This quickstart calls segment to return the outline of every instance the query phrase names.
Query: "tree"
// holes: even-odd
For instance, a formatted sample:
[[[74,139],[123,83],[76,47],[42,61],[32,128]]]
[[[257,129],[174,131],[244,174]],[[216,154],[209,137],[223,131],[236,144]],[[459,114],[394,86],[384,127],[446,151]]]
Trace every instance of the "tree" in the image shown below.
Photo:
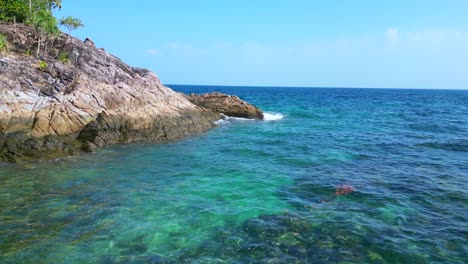
[[[68,29],[68,32],[70,35],[71,31],[72,31],[84,26],[81,21],[80,19],[69,16],[59,20],[60,27],[61,26],[63,26]]]
[[[28,6],[25,0],[0,0],[0,21],[11,21],[16,22],[23,23],[28,19],[29,15]]]
[[[57,9],[61,9],[61,0],[29,0],[29,6],[30,12],[32,12],[33,6],[33,4],[39,3],[40,4],[45,4],[46,6],[49,10],[59,8]]]
[[[63,1],[59,0],[45,0],[46,3],[49,9],[57,9],[55,8],[61,9],[62,6],[61,2]]]
[[[31,22],[38,11],[44,9],[51,11],[54,9],[61,9],[62,4],[62,0],[0,0],[0,21],[10,21],[22,23],[31,24]]]
[[[60,32],[57,25],[57,19],[53,16],[52,11],[54,9],[61,9],[62,5],[62,0],[0,0],[0,21],[10,21],[24,23],[33,27],[36,31],[35,37],[37,40],[37,50],[36,54],[38,55],[43,46],[47,53],[47,46],[51,37],[54,36],[58,36]],[[66,27],[70,33],[71,31],[83,26],[83,25],[79,19],[71,17],[67,17],[60,20],[60,25]]]
[[[36,55],[39,55],[40,49],[44,42],[48,40],[51,36],[60,34],[60,32],[57,26],[57,20],[52,14],[51,10],[46,8],[39,8],[32,18],[31,22],[35,29],[36,30],[38,43]]]

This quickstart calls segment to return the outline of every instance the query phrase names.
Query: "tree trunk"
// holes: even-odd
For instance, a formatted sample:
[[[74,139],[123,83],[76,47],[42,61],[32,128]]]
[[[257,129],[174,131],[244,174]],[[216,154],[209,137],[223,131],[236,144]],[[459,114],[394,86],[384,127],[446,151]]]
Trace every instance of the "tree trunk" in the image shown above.
[[[38,36],[38,44],[36,56],[39,56],[41,43],[41,37],[39,33]]]

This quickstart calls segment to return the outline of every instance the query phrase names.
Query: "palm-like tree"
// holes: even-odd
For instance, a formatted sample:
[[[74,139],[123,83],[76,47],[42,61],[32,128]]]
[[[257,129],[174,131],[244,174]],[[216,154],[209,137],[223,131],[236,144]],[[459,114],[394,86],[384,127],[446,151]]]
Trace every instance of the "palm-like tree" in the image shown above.
[[[63,26],[68,29],[68,32],[70,35],[71,31],[72,31],[84,26],[81,21],[80,19],[69,16],[61,19],[59,21],[60,26]]]

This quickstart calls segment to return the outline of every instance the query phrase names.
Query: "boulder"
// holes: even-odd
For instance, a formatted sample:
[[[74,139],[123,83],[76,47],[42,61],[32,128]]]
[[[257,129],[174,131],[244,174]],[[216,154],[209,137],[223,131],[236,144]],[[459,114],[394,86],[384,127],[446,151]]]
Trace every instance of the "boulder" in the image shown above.
[[[186,98],[192,103],[196,105],[210,110],[219,113],[229,116],[254,119],[263,119],[263,112],[258,108],[242,100],[238,97],[233,95],[229,95],[217,92],[200,94],[194,94],[186,95]]]

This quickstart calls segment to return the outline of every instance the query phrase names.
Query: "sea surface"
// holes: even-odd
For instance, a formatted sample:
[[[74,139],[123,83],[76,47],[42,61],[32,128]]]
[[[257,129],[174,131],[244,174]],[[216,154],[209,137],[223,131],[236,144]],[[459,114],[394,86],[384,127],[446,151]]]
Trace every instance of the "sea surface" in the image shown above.
[[[0,164],[0,263],[332,263],[468,263],[468,91],[439,90],[239,87],[169,86],[185,93],[216,91],[237,95],[266,111],[266,121],[258,121],[230,118],[218,122],[218,127],[202,135],[164,144],[138,143],[101,148],[95,153],[46,163],[29,165]]]

